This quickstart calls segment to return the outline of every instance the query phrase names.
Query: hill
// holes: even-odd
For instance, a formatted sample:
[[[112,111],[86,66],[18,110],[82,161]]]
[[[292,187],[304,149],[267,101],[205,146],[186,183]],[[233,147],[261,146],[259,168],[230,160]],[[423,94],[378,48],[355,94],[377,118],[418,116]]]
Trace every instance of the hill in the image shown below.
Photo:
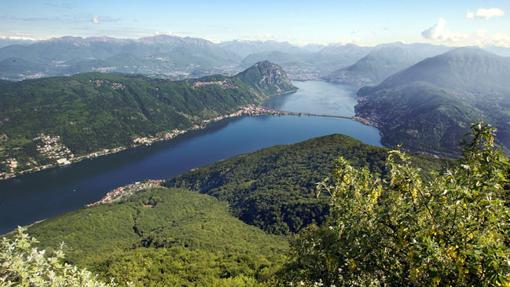
[[[438,55],[447,51],[447,47],[422,44],[403,44],[398,43],[392,44],[381,45],[375,48],[367,55],[352,65],[333,72],[325,77],[326,80],[355,86],[359,88],[366,86],[378,84],[391,75],[411,66],[426,58]]]
[[[0,172],[9,173],[58,163],[63,164],[76,158],[107,149],[128,147],[132,145],[147,142],[151,137],[165,138],[202,125],[208,120],[235,112],[244,106],[258,104],[272,96],[295,91],[286,74],[279,66],[266,62],[260,62],[235,76],[229,77],[217,75],[193,80],[173,81],[149,78],[144,76],[115,74],[89,73],[66,77],[59,77],[1,83],[0,100]]]
[[[197,169],[183,175],[167,181],[166,186],[171,187],[180,187],[207,194],[229,203],[233,214],[245,222],[259,227],[271,233],[282,234],[297,232],[311,223],[322,223],[328,213],[328,206],[326,198],[317,199],[315,192],[316,184],[331,174],[336,159],[340,156],[344,157],[357,167],[366,166],[374,173],[385,173],[384,165],[387,154],[387,149],[367,145],[349,137],[341,135],[331,135],[302,142],[297,144],[276,146],[253,153],[237,157],[216,163],[210,166]],[[425,170],[434,169],[440,167],[440,162],[417,156],[415,163]]]
[[[29,234],[37,238],[41,247],[49,250],[57,248],[64,241],[67,258],[71,263],[98,273],[104,278],[114,278],[123,285],[130,281],[139,286],[208,286],[223,286],[236,283],[240,286],[252,286],[255,281],[263,281],[277,269],[288,247],[284,238],[268,235],[255,227],[247,225],[230,215],[227,206],[212,197],[184,190],[159,188],[140,192],[122,201],[79,210],[33,225],[28,230]]]
[[[497,139],[505,148],[510,148],[510,126],[509,122],[510,92],[510,59],[495,55],[477,48],[459,48],[441,55],[427,59],[390,77],[377,86],[362,88],[358,93],[359,103],[356,107],[357,115],[371,121],[379,127],[383,135],[382,142],[387,145],[403,144],[405,148],[417,151],[437,153],[458,154],[460,142],[468,131],[471,123],[480,120],[488,121],[498,128]]]

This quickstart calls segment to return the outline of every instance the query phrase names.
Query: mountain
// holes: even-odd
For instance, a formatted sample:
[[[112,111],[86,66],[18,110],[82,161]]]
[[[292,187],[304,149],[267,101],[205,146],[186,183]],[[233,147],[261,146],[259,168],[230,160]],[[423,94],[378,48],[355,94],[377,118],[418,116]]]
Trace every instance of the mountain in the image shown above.
[[[9,172],[41,167],[49,164],[64,163],[89,154],[111,148],[125,148],[137,143],[145,142],[152,137],[160,138],[199,126],[211,119],[238,111],[242,107],[261,103],[269,97],[295,91],[285,72],[278,66],[268,62],[260,62],[235,76],[229,77],[219,75],[180,81],[154,79],[138,75],[89,73],[66,77],[57,77],[15,82],[2,82],[0,93],[0,172]]]
[[[236,285],[226,285],[231,280],[264,281],[270,279],[279,268],[287,253],[287,238],[267,234],[255,226],[276,234],[296,232],[313,222],[320,224],[328,213],[328,201],[325,195],[317,198],[315,192],[316,183],[330,175],[339,156],[344,156],[356,167],[367,166],[372,172],[381,173],[385,172],[386,149],[366,145],[347,136],[331,135],[295,144],[276,146],[216,163],[207,167],[199,168],[166,182],[167,189],[144,183],[125,188],[121,196],[98,205],[77,210],[30,226],[27,232],[39,240],[40,247],[50,250],[65,242],[65,251],[70,262],[98,273],[103,277],[113,277],[121,283],[132,281],[143,287],[155,282],[165,286],[257,286],[243,282]],[[441,162],[423,157],[414,157],[414,164],[426,170],[439,168]],[[176,186],[191,188],[194,192]]]
[[[63,75],[68,75],[79,72],[102,71],[135,73],[172,78],[189,77],[192,73],[196,76],[208,75],[216,71],[228,72],[234,69],[240,60],[239,56],[224,49],[213,43],[203,39],[162,35],[137,39],[120,39],[104,37],[92,37],[88,38],[72,37],[65,37],[36,42],[29,45],[13,45],[0,48],[0,61],[12,58],[21,59],[35,64],[20,73],[18,71],[2,70],[2,78],[16,80],[32,77]],[[128,63],[117,60],[126,54],[128,59],[137,59]]]
[[[427,59],[390,77],[377,86],[361,88],[358,93],[359,103],[356,107],[357,115],[371,121],[380,127],[383,136],[382,140],[385,145],[403,144],[405,148],[417,151],[440,153],[455,154],[459,151],[458,143],[464,136],[473,122],[480,120],[488,121],[498,128],[497,139],[506,148],[510,148],[510,120],[509,116],[510,98],[510,59],[498,56],[474,47],[456,49],[438,56]]]
[[[371,48],[363,47],[351,44],[345,45],[332,45],[324,47],[320,49],[307,49],[304,47],[299,50],[288,51],[284,50],[272,50],[255,53],[249,55],[244,58],[241,63],[242,68],[263,60],[267,60],[281,65],[289,74],[292,79],[300,80],[317,79],[335,70],[349,65],[366,55]]]
[[[426,58],[438,55],[446,52],[449,48],[442,46],[438,46],[423,44],[405,44],[398,43],[394,44],[387,44],[378,46],[372,50],[369,54],[362,58],[354,64],[344,68],[334,71],[325,77],[326,80],[360,87],[379,84],[383,80],[391,75],[415,64]]]
[[[303,47],[296,46],[287,42],[269,41],[250,41],[235,40],[219,43],[218,45],[224,49],[238,55],[242,58],[244,58],[252,54],[264,53],[271,52],[276,52],[274,51],[285,53],[296,54],[313,51],[321,48],[315,48],[311,50]]]

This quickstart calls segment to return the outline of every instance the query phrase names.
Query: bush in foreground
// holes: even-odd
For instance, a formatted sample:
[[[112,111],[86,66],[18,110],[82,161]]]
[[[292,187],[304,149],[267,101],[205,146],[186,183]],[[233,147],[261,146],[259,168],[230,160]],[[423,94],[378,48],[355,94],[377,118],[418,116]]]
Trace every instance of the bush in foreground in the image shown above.
[[[58,250],[51,255],[32,246],[38,241],[26,234],[24,229],[18,228],[15,236],[11,239],[5,237],[0,240],[0,287],[15,286],[35,286],[39,287],[50,286],[55,287],[60,286],[101,287],[112,287],[116,285],[113,282],[105,283],[98,281],[95,275],[84,269],[64,263],[64,254],[61,249]]]
[[[366,168],[355,169],[343,158],[338,159],[336,170],[330,179],[319,184],[319,190],[331,194],[331,213],[326,224],[321,227],[310,227],[292,244],[293,259],[286,269],[286,280],[305,285],[319,284],[344,286],[510,286],[510,208],[508,200],[508,173],[509,167],[506,156],[494,146],[494,129],[484,124],[475,124],[473,128],[473,141],[465,149],[464,155],[457,166],[423,179],[420,170],[411,166],[408,155],[397,150],[390,153],[386,165],[389,172],[384,176],[373,175]]]

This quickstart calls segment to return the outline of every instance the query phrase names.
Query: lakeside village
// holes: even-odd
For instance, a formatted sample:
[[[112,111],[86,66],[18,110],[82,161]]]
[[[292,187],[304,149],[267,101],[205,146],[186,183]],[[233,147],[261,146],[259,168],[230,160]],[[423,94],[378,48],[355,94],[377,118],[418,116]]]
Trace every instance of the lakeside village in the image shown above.
[[[189,128],[184,130],[176,129],[169,131],[159,133],[151,137],[138,137],[133,139],[132,145],[128,146],[123,146],[109,149],[105,149],[81,156],[75,156],[63,143],[59,135],[54,136],[42,134],[33,139],[37,146],[37,150],[43,157],[47,158],[49,163],[42,165],[38,165],[34,162],[27,165],[33,167],[20,171],[15,170],[21,165],[16,158],[6,158],[2,164],[6,166],[8,170],[4,172],[0,171],[0,180],[4,180],[25,174],[31,173],[59,166],[65,166],[85,159],[89,159],[119,152],[127,149],[131,147],[135,147],[143,145],[149,145],[159,141],[170,140],[189,131],[197,130],[205,128],[208,124],[230,118],[245,116],[274,115],[286,115],[290,113],[275,110],[260,106],[252,105],[248,105],[233,113],[219,116],[211,119],[203,120],[201,124],[196,124]]]
[[[93,207],[98,205],[111,203],[120,201],[137,193],[151,189],[163,186],[165,180],[144,180],[146,181],[138,182],[117,188],[105,194],[105,196],[98,201],[90,204],[85,205],[88,207]],[[146,207],[152,207],[154,206],[147,202]]]

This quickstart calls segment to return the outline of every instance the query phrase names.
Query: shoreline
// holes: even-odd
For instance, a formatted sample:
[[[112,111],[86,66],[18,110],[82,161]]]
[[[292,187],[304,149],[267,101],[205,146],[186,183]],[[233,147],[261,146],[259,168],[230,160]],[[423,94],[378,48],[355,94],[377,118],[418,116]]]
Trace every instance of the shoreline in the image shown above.
[[[108,155],[115,154],[126,150],[144,146],[149,146],[158,142],[173,140],[179,136],[195,131],[206,129],[209,124],[215,123],[223,120],[243,117],[244,116],[260,116],[264,115],[275,116],[290,116],[331,117],[341,119],[349,119],[365,125],[374,127],[378,129],[382,138],[382,133],[377,124],[369,120],[356,115],[352,116],[346,116],[308,113],[304,112],[291,112],[278,110],[266,107],[262,105],[249,105],[243,107],[235,112],[204,120],[200,124],[196,124],[187,129],[180,130],[176,129],[168,131],[162,131],[157,134],[152,136],[135,138],[131,145],[104,149],[69,159],[68,163],[62,164],[54,163],[36,167],[0,177],[0,182],[15,179],[21,176],[27,175],[55,168],[61,168],[89,159],[93,159]]]
[[[405,148],[401,148],[401,150],[408,153],[426,156],[443,159],[454,159],[459,157],[459,154],[445,152],[433,151],[415,151]],[[383,138],[384,138],[384,134],[382,130],[382,124],[376,121],[356,115],[352,117],[353,119],[363,124],[377,128],[381,137],[381,145],[386,148],[390,149],[395,148],[384,143]]]
[[[0,182],[15,179],[21,176],[37,173],[37,172],[51,169],[64,167],[89,159],[93,159],[104,156],[118,153],[126,150],[144,146],[149,146],[157,142],[167,141],[172,140],[179,136],[191,132],[205,129],[209,124],[218,122],[223,120],[248,116],[273,115],[283,115],[282,112],[257,105],[248,105],[241,108],[235,112],[228,114],[222,115],[212,118],[203,120],[200,124],[197,123],[189,128],[183,130],[175,129],[168,131],[162,131],[155,135],[146,137],[141,137],[133,139],[133,143],[129,145],[111,148],[107,148],[84,155],[78,156],[70,159],[64,164],[53,163],[32,168],[14,173],[8,173],[0,177]]]

